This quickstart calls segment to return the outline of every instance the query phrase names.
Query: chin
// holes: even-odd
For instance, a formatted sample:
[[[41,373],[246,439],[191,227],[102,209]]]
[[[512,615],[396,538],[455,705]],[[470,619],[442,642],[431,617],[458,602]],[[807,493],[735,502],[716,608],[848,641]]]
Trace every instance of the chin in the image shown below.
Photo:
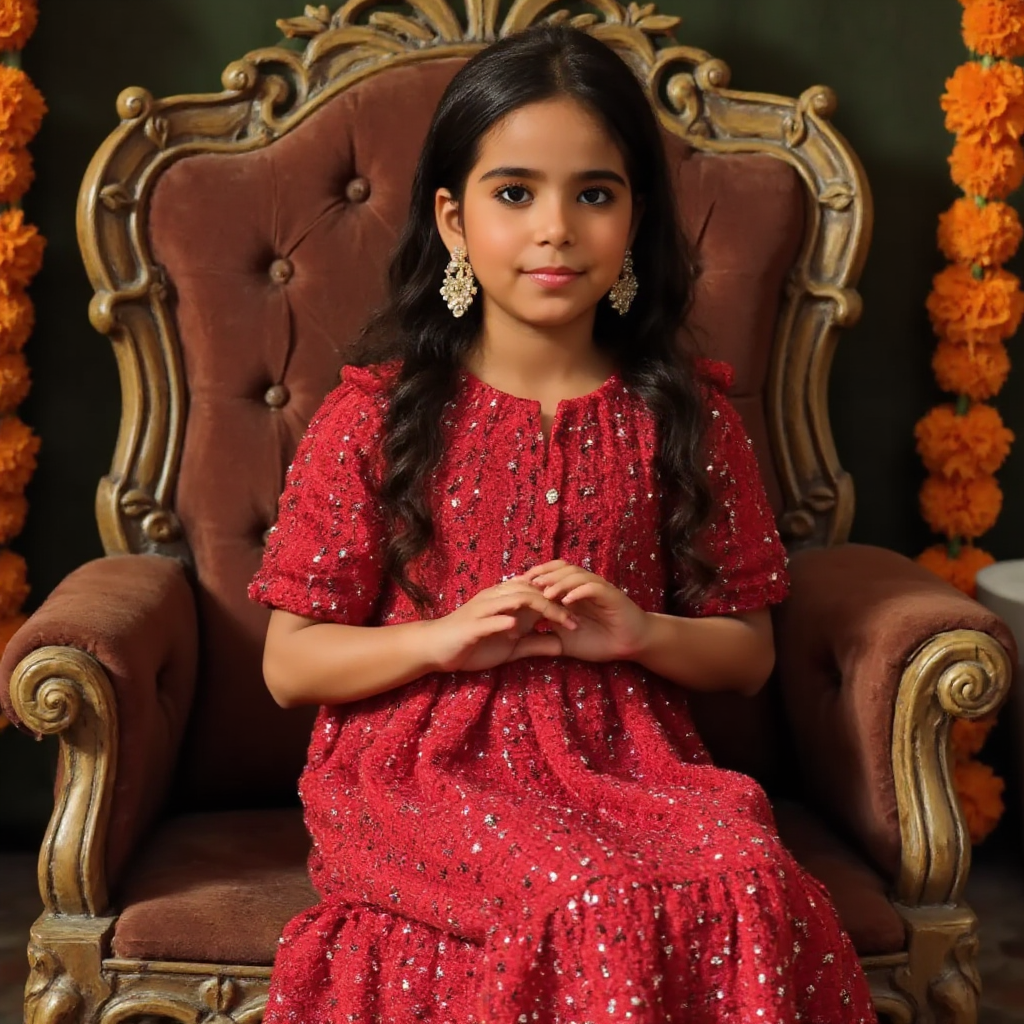
[[[558,328],[566,326],[586,315],[591,311],[589,307],[580,308],[574,303],[571,307],[559,304],[560,308],[554,303],[550,303],[546,308],[533,308],[515,311],[516,317],[525,323],[536,328]]]

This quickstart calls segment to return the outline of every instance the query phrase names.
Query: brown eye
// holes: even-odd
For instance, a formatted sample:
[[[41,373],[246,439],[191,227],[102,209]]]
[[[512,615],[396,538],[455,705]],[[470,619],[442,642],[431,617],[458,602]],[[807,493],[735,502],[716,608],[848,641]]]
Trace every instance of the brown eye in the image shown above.
[[[530,198],[530,193],[523,185],[506,185],[499,189],[495,194],[499,200],[509,205],[521,205]]]
[[[607,189],[598,187],[594,187],[583,191],[580,195],[580,200],[586,205],[604,205],[613,201],[615,196]]]

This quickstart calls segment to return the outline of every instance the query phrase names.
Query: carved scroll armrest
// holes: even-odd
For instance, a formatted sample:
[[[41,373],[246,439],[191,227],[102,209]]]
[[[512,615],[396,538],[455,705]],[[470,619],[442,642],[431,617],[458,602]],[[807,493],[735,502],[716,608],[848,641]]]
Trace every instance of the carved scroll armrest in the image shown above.
[[[951,840],[954,827],[961,827],[949,777],[946,743],[951,715],[977,716],[999,707],[1008,690],[1015,648],[1012,634],[997,616],[903,556],[883,549],[859,545],[843,545],[830,549],[808,550],[792,557],[792,597],[777,610],[775,638],[783,698],[808,798],[858,842],[875,863],[896,884],[901,901],[939,900],[945,883],[910,884],[923,869],[922,857],[932,857],[930,872],[956,886],[940,854],[926,853]]]
[[[193,695],[197,661],[197,626],[195,600],[181,565],[170,558],[130,554],[91,561],[66,577],[8,644],[0,664],[0,704],[16,725],[37,735],[55,734],[59,737],[60,767],[54,808],[39,862],[40,893],[50,913],[97,916],[107,909],[108,891],[143,831],[158,812],[169,785]]]

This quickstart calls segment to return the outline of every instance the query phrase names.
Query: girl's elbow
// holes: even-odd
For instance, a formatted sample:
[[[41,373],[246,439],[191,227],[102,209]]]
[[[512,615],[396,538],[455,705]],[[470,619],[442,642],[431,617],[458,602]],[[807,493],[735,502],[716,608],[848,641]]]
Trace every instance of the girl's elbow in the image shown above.
[[[276,704],[281,708],[290,709],[299,706],[301,702],[288,684],[289,674],[280,671],[279,660],[273,656],[269,649],[265,649],[263,660],[263,674],[266,687]]]
[[[769,644],[766,649],[759,651],[755,657],[751,659],[749,670],[740,684],[739,689],[744,696],[754,697],[762,690],[770,678],[775,666],[775,652],[773,644]]]

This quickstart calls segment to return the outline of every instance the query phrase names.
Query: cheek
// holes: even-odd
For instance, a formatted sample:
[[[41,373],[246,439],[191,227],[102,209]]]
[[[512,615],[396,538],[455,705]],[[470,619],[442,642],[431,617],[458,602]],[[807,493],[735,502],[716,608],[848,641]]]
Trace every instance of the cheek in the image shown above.
[[[514,224],[500,218],[492,218],[485,222],[476,224],[472,232],[467,234],[467,242],[472,262],[477,265],[498,269],[514,265],[516,258],[523,248],[522,231]]]

